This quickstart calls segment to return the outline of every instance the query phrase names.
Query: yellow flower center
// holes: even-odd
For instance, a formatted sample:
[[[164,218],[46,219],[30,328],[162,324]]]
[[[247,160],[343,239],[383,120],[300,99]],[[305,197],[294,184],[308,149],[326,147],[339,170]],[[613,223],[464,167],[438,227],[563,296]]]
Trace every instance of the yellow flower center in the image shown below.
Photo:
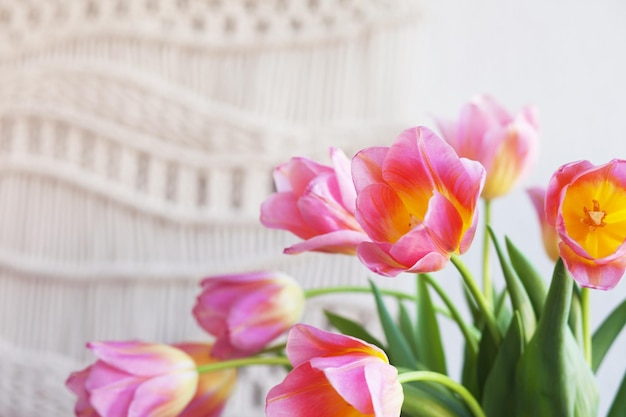
[[[562,206],[562,213],[567,234],[583,248],[592,257],[596,259],[608,256],[615,252],[626,238],[626,190],[618,184],[606,178],[590,178],[579,180],[568,187]]]
[[[603,227],[607,224],[604,221],[606,216],[606,212],[600,210],[600,206],[598,200],[592,200],[593,208],[592,210],[587,209],[587,207],[583,207],[584,213],[584,217],[580,220],[589,226],[590,231],[595,231],[597,227]]]

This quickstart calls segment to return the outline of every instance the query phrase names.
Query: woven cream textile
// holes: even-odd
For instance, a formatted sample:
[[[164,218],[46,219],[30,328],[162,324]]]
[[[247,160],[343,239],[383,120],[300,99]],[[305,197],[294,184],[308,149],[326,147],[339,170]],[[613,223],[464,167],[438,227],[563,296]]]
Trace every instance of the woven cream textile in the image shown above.
[[[415,72],[415,56],[410,53],[418,12],[414,1],[274,0],[0,0],[0,417],[71,416],[75,397],[63,386],[68,374],[94,360],[84,343],[90,340],[133,339],[167,343],[189,340],[211,340],[197,327],[190,313],[202,276],[264,268],[286,270],[308,288],[333,282],[365,284],[366,270],[352,257],[306,254],[288,258],[281,249],[297,240],[286,232],[267,231],[258,224],[259,203],[272,191],[271,168],[296,154],[326,161],[329,145],[342,148],[349,154],[369,144],[389,144],[402,125],[400,121]],[[225,413],[229,417],[263,415],[264,392],[282,376],[278,371],[254,368],[242,370],[238,388]],[[368,311],[343,300],[339,308],[367,321]],[[322,323],[321,313],[306,319]]]

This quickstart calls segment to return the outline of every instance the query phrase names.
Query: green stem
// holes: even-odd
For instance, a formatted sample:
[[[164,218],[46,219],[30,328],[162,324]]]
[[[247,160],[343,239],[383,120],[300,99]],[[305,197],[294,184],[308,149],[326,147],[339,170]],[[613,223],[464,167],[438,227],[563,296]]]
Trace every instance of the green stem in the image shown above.
[[[282,352],[286,347],[286,343],[281,343],[279,344],[267,347],[258,353],[259,354],[266,354],[271,353]]]
[[[491,200],[484,199],[484,226],[482,263],[483,267],[483,292],[487,302],[491,305],[493,305],[493,289],[491,277],[490,250],[490,239],[488,231],[488,227],[490,226],[491,216]]]
[[[357,286],[338,286],[336,287],[329,287],[317,288],[305,290],[305,298],[307,299],[325,295],[341,293],[372,293],[371,287]],[[416,300],[416,296],[401,291],[385,289],[379,289],[381,294],[395,297],[399,299],[414,301]],[[454,320],[452,313],[440,306],[436,306],[435,308],[438,313],[450,319]]]
[[[372,287],[342,286],[335,287],[313,288],[304,291],[304,297],[307,299],[324,295],[347,293],[372,293]],[[387,290],[383,288],[379,288],[380,294],[387,295],[403,300],[408,300],[415,301],[415,296],[401,291],[391,290]],[[436,306],[435,309],[438,313],[443,315],[450,319],[454,319],[451,312],[442,307]]]
[[[202,374],[203,373],[235,368],[254,365],[290,365],[288,358],[284,357],[249,357],[245,358],[216,362],[200,366],[197,369],[198,373]]]
[[[592,342],[590,326],[590,292],[589,288],[583,287],[581,290],[581,299],[582,321],[583,342],[584,354],[586,360],[588,364],[592,365]]]
[[[445,375],[436,372],[426,371],[411,371],[399,375],[398,379],[401,384],[418,381],[428,381],[437,383],[447,387],[460,396],[466,403],[472,412],[477,417],[486,417],[482,409],[477,401],[465,387]]]
[[[474,355],[476,355],[478,351],[478,342],[475,335],[467,324],[451,299],[435,279],[429,274],[420,274],[436,292],[447,307],[451,315],[451,318],[455,321],[466,340],[468,346]]]
[[[457,255],[452,255],[451,260],[461,275],[468,289],[476,302],[478,307],[483,315],[487,327],[497,346],[501,343],[502,338],[497,327],[495,317],[491,308],[491,306],[487,301],[474,280],[470,271],[460,259]]]
[[[371,293],[372,291],[370,287],[362,286],[338,286],[334,287],[330,287],[316,288],[305,290],[305,298],[309,299],[314,297],[339,293]],[[379,289],[381,294],[393,296],[400,299],[415,300],[415,295],[405,293],[400,291],[385,289]]]

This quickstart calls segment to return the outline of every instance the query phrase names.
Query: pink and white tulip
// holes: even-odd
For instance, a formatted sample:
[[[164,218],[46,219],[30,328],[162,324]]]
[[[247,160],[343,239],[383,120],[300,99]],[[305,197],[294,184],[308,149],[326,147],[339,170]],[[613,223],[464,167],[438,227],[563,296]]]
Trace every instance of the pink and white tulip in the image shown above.
[[[286,230],[305,240],[285,249],[285,253],[295,254],[307,251],[354,254],[356,246],[367,237],[354,217],[356,194],[350,172],[350,162],[343,152],[334,148],[330,150],[333,167],[323,165],[303,157],[292,158],[289,162],[278,166],[274,171],[274,179],[277,191],[262,204],[260,220],[263,225],[269,228]]]
[[[357,202],[356,217],[372,241],[359,244],[357,253],[361,261],[371,270],[382,275],[394,276],[404,271],[413,272],[430,272],[442,269],[447,263],[451,254],[462,254],[468,249],[475,233],[477,220],[476,206],[483,186],[485,175],[484,168],[477,162],[458,157],[453,148],[427,128],[419,127],[403,131],[391,147],[375,147],[362,150],[353,158],[352,173],[357,191]]]
[[[197,322],[203,329],[216,338],[211,354],[218,359],[230,359],[252,355],[264,349],[267,345],[285,332],[300,319],[304,308],[304,292],[300,285],[291,277],[280,272],[263,271],[208,277],[201,282],[202,290],[193,309],[193,314]]]
[[[588,161],[573,162],[560,167],[550,180],[546,195],[546,220],[556,231],[561,241],[559,245],[560,255],[573,277],[581,286],[606,290],[613,288],[620,280],[626,270],[626,160],[615,160],[603,165],[595,166]]]
[[[386,354],[378,348],[353,337],[327,332],[308,325],[298,324],[289,333],[287,345],[287,355],[294,368],[286,377],[283,382],[271,389],[267,396],[266,405],[266,417],[399,417],[404,397],[402,387],[398,380],[397,370],[389,364]]]
[[[438,120],[438,125],[443,137],[455,150],[459,156],[478,161],[485,167],[487,173],[485,186],[482,192],[482,197],[488,200],[507,194],[528,172],[535,162],[538,154],[538,126],[535,108],[526,106],[517,115],[512,115],[490,96],[479,95],[463,106],[456,122]]]
[[[134,341],[129,342],[90,342],[88,346],[98,358],[96,362],[81,371],[72,373],[66,382],[67,387],[78,396],[75,408],[75,416],[84,417],[147,417],[152,416],[175,417],[185,408],[196,392],[198,381],[198,376],[193,359],[181,350],[170,346]]]

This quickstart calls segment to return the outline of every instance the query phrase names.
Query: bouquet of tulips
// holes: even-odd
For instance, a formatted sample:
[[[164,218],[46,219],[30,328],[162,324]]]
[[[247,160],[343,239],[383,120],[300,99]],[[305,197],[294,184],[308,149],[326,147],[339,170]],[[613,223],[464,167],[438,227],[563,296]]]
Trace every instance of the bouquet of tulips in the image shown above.
[[[490,97],[480,95],[464,106],[456,122],[437,121],[441,136],[424,127],[405,129],[390,146],[363,149],[350,160],[339,149],[331,149],[331,166],[296,157],[274,170],[276,190],[261,206],[261,221],[266,227],[287,230],[303,240],[284,250],[291,255],[307,251],[354,255],[375,274],[392,277],[408,272],[416,275],[396,278],[417,280],[415,293],[380,289],[372,282],[359,287],[316,288],[304,291],[293,278],[275,271],[250,272],[205,278],[193,312],[196,322],[215,339],[210,343],[169,345],[140,342],[94,342],[87,344],[98,360],[67,378],[67,386],[77,395],[76,416],[220,416],[232,390],[238,367],[263,364],[288,368],[285,379],[266,394],[266,416],[315,417],[365,416],[384,417],[528,417],[597,417],[599,392],[594,374],[626,322],[626,299],[591,334],[588,291],[613,289],[626,271],[626,160],[613,160],[598,167],[585,160],[560,166],[545,188],[528,189],[541,225],[544,249],[555,262],[552,277],[542,277],[510,239],[498,236],[490,227],[490,201],[506,194],[529,169],[537,153],[539,127],[531,106],[512,116]],[[363,324],[329,311],[325,313],[332,327],[331,332],[300,322],[306,298],[345,291],[370,292],[383,331],[377,337]],[[448,375],[438,319],[443,315],[455,323],[465,342],[460,381]],[[451,263],[459,271],[470,317],[464,317],[432,274]],[[459,256],[468,250],[478,226],[478,206],[482,198],[484,206],[483,270],[479,282]],[[626,376],[609,408],[608,417],[626,416]],[[490,254],[496,254],[505,285],[500,289],[492,280]],[[286,344],[274,342],[286,334]]]

